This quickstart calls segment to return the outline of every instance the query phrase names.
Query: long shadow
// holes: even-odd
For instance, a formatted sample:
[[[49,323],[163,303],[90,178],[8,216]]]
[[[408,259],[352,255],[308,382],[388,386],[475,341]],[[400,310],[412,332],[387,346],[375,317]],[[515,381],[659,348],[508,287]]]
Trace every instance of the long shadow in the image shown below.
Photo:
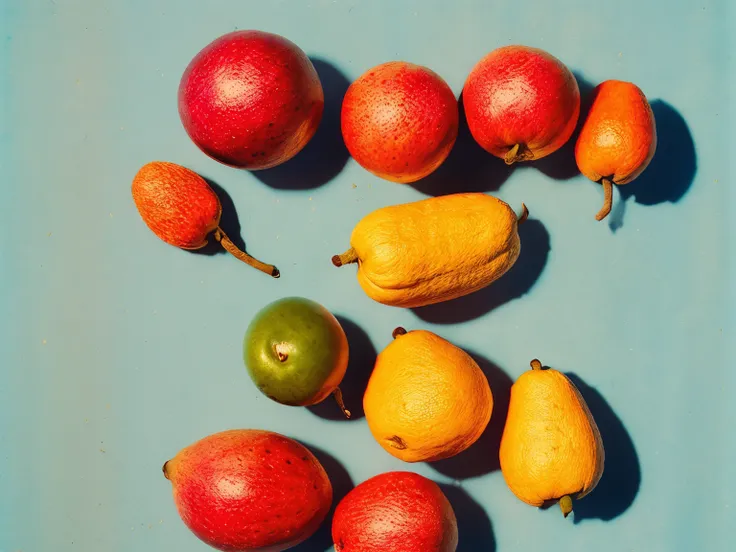
[[[245,252],[245,243],[241,235],[241,227],[238,215],[233,201],[230,195],[221,187],[215,182],[205,177],[205,180],[219,198],[222,208],[220,226],[234,244]],[[220,253],[227,253],[211,234],[208,238],[208,244],[199,250],[188,250],[195,254],[210,256]]]
[[[574,517],[575,523],[588,519],[612,520],[623,514],[633,504],[641,484],[641,469],[637,453],[632,439],[621,421],[608,403],[598,391],[584,382],[580,377],[573,373],[566,374],[579,390],[586,402],[600,430],[605,450],[605,462],[603,475],[597,486],[590,494],[574,504]]]
[[[452,193],[469,192],[484,192],[497,191],[513,171],[513,167],[506,166],[504,162],[482,149],[473,138],[468,126],[463,107],[463,98],[461,93],[459,100],[459,127],[457,140],[447,159],[438,169],[424,178],[412,184],[415,189],[428,195],[435,196]]]
[[[685,120],[675,108],[663,100],[653,100],[651,105],[654,115],[658,142],[654,157],[649,165],[639,177],[630,183],[619,187],[621,199],[614,203],[614,207],[609,219],[609,226],[614,232],[622,227],[626,203],[629,197],[633,197],[636,203],[644,205],[655,205],[666,202],[676,203],[684,197],[693,183],[697,170],[697,157],[693,137]]]
[[[490,519],[481,505],[476,502],[468,493],[458,486],[443,484],[438,484],[453,507],[457,520],[459,539],[457,552],[495,552],[497,547]]]
[[[345,406],[351,413],[351,420],[359,419],[365,416],[363,408],[363,396],[376,360],[377,354],[375,347],[363,329],[349,319],[343,316],[336,316],[344,330],[348,340],[349,348],[349,361],[346,373],[340,386]],[[347,420],[333,398],[329,397],[320,403],[307,408],[314,414],[320,417],[331,420]]]
[[[344,95],[350,84],[346,76],[330,62],[317,58],[310,58],[319,76],[324,92],[325,104],[321,122],[315,135],[305,147],[295,157],[284,163],[270,169],[255,171],[251,173],[267,185],[278,189],[301,190],[316,188],[327,183],[340,173],[350,156],[342,138],[340,122],[341,107]]]
[[[518,298],[530,291],[543,272],[551,249],[549,234],[543,224],[538,220],[531,218],[519,226],[521,249],[520,255],[513,267],[498,280],[477,292],[449,301],[412,309],[415,314],[423,320],[437,324],[453,324],[475,319],[510,301]]]
[[[586,79],[580,72],[574,71],[573,73],[578,83],[581,97],[581,106],[580,113],[575,130],[568,141],[557,151],[539,160],[528,164],[536,168],[547,176],[556,180],[568,180],[580,174],[575,158],[575,145],[592,102],[593,92],[595,85]]]
[[[442,475],[458,480],[481,476],[500,469],[499,460],[499,448],[506,420],[510,397],[510,392],[513,382],[509,376],[495,364],[481,355],[468,351],[480,367],[487,378],[493,394],[494,404],[491,419],[486,429],[479,439],[469,448],[456,456],[429,464]]]
[[[333,500],[331,508],[320,528],[307,540],[292,549],[295,552],[323,552],[327,550],[333,550],[333,543],[331,533],[333,514],[340,501],[354,488],[354,484],[350,476],[341,463],[330,454],[321,449],[300,441],[305,446],[311,451],[320,462],[327,473],[333,488]]]

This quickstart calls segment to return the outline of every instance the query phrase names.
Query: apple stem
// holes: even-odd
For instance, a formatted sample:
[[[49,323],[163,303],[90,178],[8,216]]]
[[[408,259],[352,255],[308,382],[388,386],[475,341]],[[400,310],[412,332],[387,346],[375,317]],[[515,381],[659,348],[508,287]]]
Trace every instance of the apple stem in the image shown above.
[[[529,160],[533,158],[533,155],[531,151],[527,149],[521,144],[517,143],[505,154],[504,160],[507,165],[511,165],[515,163],[515,162]]]
[[[232,242],[221,228],[217,227],[214,233],[215,238],[223,247],[227,251],[235,257],[248,265],[261,271],[275,278],[280,278],[280,272],[275,266],[264,263],[258,260],[241,250]]]
[[[564,517],[567,518],[569,514],[573,511],[573,504],[572,499],[568,494],[559,499],[559,505]]]
[[[532,369],[535,370],[542,370],[543,366],[541,362],[537,359],[533,359],[530,363]]]
[[[611,180],[605,178],[600,182],[603,186],[604,192],[604,203],[600,211],[595,216],[596,220],[600,221],[604,219],[610,213],[612,205],[613,193],[613,186]]]
[[[529,211],[525,204],[522,201],[522,213],[518,216],[517,223],[518,224],[522,224],[527,220],[529,215]]]
[[[393,330],[392,335],[393,339],[399,338],[398,337],[406,334],[408,332],[402,327],[398,327]]]
[[[336,255],[332,257],[332,262],[336,267],[340,267],[346,264],[349,264],[357,262],[359,258],[355,249],[351,247],[351,248],[344,253],[340,255]]]
[[[339,407],[347,419],[351,419],[351,411],[347,410],[344,404],[342,392],[338,386],[333,392],[334,397]]]

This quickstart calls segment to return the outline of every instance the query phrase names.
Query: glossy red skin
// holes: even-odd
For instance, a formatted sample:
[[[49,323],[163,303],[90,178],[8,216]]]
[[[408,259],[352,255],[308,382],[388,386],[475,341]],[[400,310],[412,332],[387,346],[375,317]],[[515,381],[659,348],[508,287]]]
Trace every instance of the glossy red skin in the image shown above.
[[[320,122],[324,106],[323,90],[315,68],[304,52],[288,40],[278,35],[258,31],[248,30],[231,32],[213,41],[196,55],[185,70],[179,86],[179,113],[186,132],[199,148],[214,159],[231,166],[252,170],[264,169],[283,163],[298,153],[312,138]]]
[[[232,430],[209,436],[186,448],[164,465],[164,474],[172,481],[174,499],[180,516],[189,529],[202,541],[217,549],[231,552],[240,551],[279,552],[292,547],[312,535],[321,524],[332,504],[332,488],[326,472],[312,453],[299,443],[276,433],[258,430]]]
[[[337,506],[333,519],[332,534],[336,552],[455,552],[458,542],[457,522],[453,509],[437,484],[417,474],[409,472],[388,472],[369,479],[356,487]]]
[[[207,244],[207,236],[218,227],[221,214],[221,205],[218,197],[203,178],[191,170],[173,163],[163,162],[152,162],[143,166],[135,176],[132,185],[132,195],[138,211],[146,225],[162,240],[171,245],[185,249],[198,249]]]
[[[351,84],[343,100],[341,115],[341,125],[344,142],[353,158],[364,168],[382,178],[401,183],[413,182],[433,172],[448,156],[456,140],[459,120],[457,101],[451,89],[441,77],[426,67],[398,61],[383,64],[369,70]]]
[[[544,51],[523,46],[506,46],[493,51],[476,64],[467,79],[463,91],[463,103],[470,131],[476,141],[487,151],[502,159],[515,144],[522,144],[523,150],[529,152],[527,160],[539,159],[559,149],[572,136],[580,113],[580,91],[575,77],[561,61]]]

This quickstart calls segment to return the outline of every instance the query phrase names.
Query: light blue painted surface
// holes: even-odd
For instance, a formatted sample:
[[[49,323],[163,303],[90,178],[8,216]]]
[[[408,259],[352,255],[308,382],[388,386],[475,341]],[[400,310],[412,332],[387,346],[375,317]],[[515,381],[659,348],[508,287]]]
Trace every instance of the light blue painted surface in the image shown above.
[[[490,360],[515,380],[533,357],[578,376],[597,391],[587,391],[606,438],[609,465],[599,489],[578,507],[586,519],[563,520],[556,509],[541,512],[514,499],[498,471],[463,480],[451,494],[460,519],[461,551],[563,549],[567,551],[727,551],[736,525],[736,456],[733,353],[734,259],[734,118],[733,3],[729,0],[661,1],[357,1],[263,2],[0,0],[0,168],[2,192],[0,207],[0,551],[206,551],[180,521],[159,466],[182,447],[210,433],[233,427],[258,427],[286,433],[330,453],[356,483],[387,469],[412,469],[442,482],[452,481],[428,465],[404,465],[383,452],[371,438],[365,420],[329,421],[306,410],[280,406],[259,395],[241,364],[241,338],[252,315],[267,302],[289,294],[311,297],[363,329],[376,350],[385,347],[395,326],[430,329]],[[506,43],[522,43],[547,49],[592,83],[611,78],[635,81],[652,100],[659,100],[660,149],[641,186],[631,185],[620,228],[593,221],[603,193],[582,177],[554,181],[535,167],[518,168],[495,194],[516,206],[525,201],[537,221],[524,236],[519,268],[493,291],[461,306],[496,303],[492,311],[456,324],[437,323],[437,312],[422,315],[378,305],[362,295],[351,269],[333,269],[329,256],[346,248],[350,230],[361,216],[380,206],[423,198],[421,191],[375,179],[350,160],[334,179],[317,188],[300,191],[275,189],[253,175],[224,167],[202,155],[183,133],[176,110],[177,81],[190,58],[210,40],[237,27],[283,33],[315,58],[328,87],[328,114],[320,141],[339,144],[334,119],[345,85],[371,66],[399,58],[432,67],[459,93],[468,71],[483,54]],[[162,244],[141,223],[130,196],[130,181],[139,167],[154,158],[181,163],[216,181],[232,197],[250,252],[281,267],[282,279],[271,280],[226,255],[198,256]],[[340,149],[318,163],[326,173],[340,168]],[[318,538],[298,550],[322,552],[330,543]],[[490,183],[502,164],[483,158]],[[479,183],[458,175],[455,192]],[[443,310],[442,315],[468,318],[470,311]],[[364,359],[370,360],[365,341],[357,340]],[[294,159],[304,177],[312,173]],[[564,155],[550,162],[560,170]]]

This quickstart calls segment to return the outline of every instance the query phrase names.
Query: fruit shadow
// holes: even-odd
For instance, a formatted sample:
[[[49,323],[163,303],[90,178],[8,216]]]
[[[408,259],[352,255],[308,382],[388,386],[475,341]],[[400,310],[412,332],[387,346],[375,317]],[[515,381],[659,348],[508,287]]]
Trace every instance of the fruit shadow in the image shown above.
[[[476,362],[486,376],[492,391],[494,404],[490,422],[479,439],[466,450],[453,457],[435,462],[430,463],[431,467],[440,473],[455,480],[459,480],[481,476],[500,469],[499,456],[500,443],[506,421],[510,397],[511,388],[513,381],[501,368],[483,356],[473,352],[467,351]]]
[[[551,251],[550,236],[544,225],[539,220],[530,218],[519,226],[521,249],[519,257],[513,267],[499,279],[483,289],[457,299],[413,309],[414,314],[424,321],[436,324],[454,324],[479,318],[500,306],[521,297],[530,291],[541,276]]]
[[[613,210],[609,216],[609,227],[614,232],[622,227],[627,200],[632,196],[637,204],[650,206],[667,202],[676,203],[686,195],[694,180],[697,170],[697,158],[693,137],[683,116],[672,105],[660,99],[650,102],[654,115],[658,142],[654,157],[648,166],[640,176],[629,184],[617,187],[620,193],[620,199],[614,202]]]
[[[215,182],[207,178],[204,178],[219,198],[221,204],[222,210],[221,218],[219,226],[236,246],[243,251],[246,251],[245,243],[241,235],[241,227],[238,215],[233,201],[230,195],[220,186]],[[221,253],[227,253],[212,234],[208,238],[208,242],[206,246],[200,249],[194,250],[186,250],[196,254],[210,256]]]
[[[331,536],[332,518],[338,504],[355,486],[349,474],[342,464],[334,457],[325,451],[302,441],[298,441],[310,450],[323,466],[330,480],[333,490],[333,501],[329,512],[318,530],[309,538],[292,549],[295,552],[322,552],[333,549],[334,544]]]
[[[579,87],[581,99],[580,113],[575,130],[568,141],[559,149],[553,153],[539,160],[531,162],[528,166],[532,166],[547,176],[556,180],[568,180],[580,175],[575,158],[575,145],[593,100],[593,92],[596,86],[577,71],[573,71]]]
[[[459,114],[459,126],[457,139],[446,161],[432,173],[424,178],[412,184],[414,188],[423,193],[432,196],[437,196],[450,193],[473,192],[485,192],[498,191],[503,183],[507,180],[513,170],[513,166],[508,166],[500,159],[485,151],[473,138],[468,126],[463,106],[463,96],[461,92],[458,102]]]
[[[438,484],[451,504],[457,519],[458,531],[459,538],[457,552],[495,552],[497,547],[490,519],[483,507],[479,504],[464,490],[460,486],[445,484]]]
[[[376,360],[377,352],[371,340],[362,328],[346,317],[339,315],[336,316],[347,336],[349,347],[349,358],[348,367],[340,386],[345,406],[351,413],[350,421],[365,417],[363,407],[363,396]],[[330,420],[343,421],[347,420],[333,398],[329,397],[320,403],[307,408],[315,415]]]
[[[340,123],[340,116],[342,101],[350,83],[345,75],[331,63],[319,58],[310,58],[319,76],[323,88],[325,104],[321,121],[315,135],[299,153],[287,162],[272,168],[251,172],[254,176],[267,185],[277,189],[288,190],[299,190],[314,189],[327,183],[339,174],[346,164],[350,155],[343,141]]]
[[[573,373],[567,373],[567,375],[580,392],[587,404],[600,431],[605,451],[605,462],[603,475],[597,486],[589,495],[574,503],[574,522],[578,523],[586,519],[599,519],[605,521],[611,521],[624,513],[633,503],[639,491],[642,476],[639,459],[632,439],[622,422],[608,403],[596,389],[586,384],[580,377]]]

